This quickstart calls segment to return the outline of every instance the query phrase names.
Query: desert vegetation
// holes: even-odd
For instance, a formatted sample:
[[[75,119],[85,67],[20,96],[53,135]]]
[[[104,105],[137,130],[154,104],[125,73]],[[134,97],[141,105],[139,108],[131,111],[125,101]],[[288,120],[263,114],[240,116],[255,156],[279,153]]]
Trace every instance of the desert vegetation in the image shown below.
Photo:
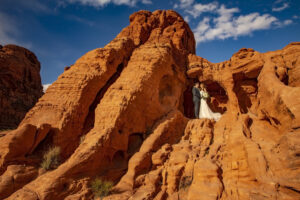
[[[56,147],[51,147],[44,153],[43,160],[41,164],[41,167],[46,170],[49,170],[54,169],[58,167],[60,163],[60,151],[61,153],[60,147],[54,146]]]
[[[102,180],[101,178],[98,178],[94,179],[91,183],[91,188],[93,192],[95,198],[99,198],[98,197],[101,199],[106,196],[110,193],[112,186],[113,188],[113,183],[109,181]]]

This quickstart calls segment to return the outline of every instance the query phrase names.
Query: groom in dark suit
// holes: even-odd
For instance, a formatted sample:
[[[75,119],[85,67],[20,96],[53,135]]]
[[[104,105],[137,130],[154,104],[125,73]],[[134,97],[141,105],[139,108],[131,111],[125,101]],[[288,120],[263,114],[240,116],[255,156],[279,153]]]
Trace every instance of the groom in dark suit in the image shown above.
[[[200,83],[196,82],[192,90],[193,96],[194,108],[195,118],[199,118],[199,114],[200,98],[201,98],[200,95],[199,84]]]

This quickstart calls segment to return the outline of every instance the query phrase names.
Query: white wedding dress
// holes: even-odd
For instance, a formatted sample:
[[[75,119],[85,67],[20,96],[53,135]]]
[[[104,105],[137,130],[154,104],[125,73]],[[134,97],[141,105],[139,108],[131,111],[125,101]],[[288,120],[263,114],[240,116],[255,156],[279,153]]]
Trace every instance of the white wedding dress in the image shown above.
[[[202,118],[215,119],[213,120],[217,121],[221,118],[221,114],[219,113],[214,113],[209,107],[206,101],[206,99],[202,98],[204,91],[200,90],[200,94],[201,98],[199,112],[199,116],[200,120]]]

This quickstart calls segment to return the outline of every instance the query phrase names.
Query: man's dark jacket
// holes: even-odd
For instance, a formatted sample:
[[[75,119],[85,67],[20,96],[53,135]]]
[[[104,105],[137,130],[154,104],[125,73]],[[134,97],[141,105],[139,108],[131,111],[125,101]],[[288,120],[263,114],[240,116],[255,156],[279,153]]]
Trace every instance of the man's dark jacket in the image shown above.
[[[198,89],[199,88],[193,87],[192,91],[193,95],[193,101],[196,102],[200,101],[201,96],[200,95],[200,90]]]

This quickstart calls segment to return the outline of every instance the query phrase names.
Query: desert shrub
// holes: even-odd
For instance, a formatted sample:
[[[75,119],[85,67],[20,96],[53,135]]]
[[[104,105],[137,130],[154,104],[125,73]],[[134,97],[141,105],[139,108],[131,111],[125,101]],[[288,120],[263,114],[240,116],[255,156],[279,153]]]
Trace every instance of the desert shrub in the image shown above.
[[[91,188],[94,194],[94,195],[96,198],[99,197],[101,198],[106,196],[108,195],[110,191],[113,186],[113,183],[109,181],[105,181],[100,178],[98,178],[94,179],[91,183]]]
[[[60,159],[60,151],[61,153],[60,147],[54,146],[56,147],[50,147],[47,152],[46,151],[43,157],[43,160],[41,164],[41,167],[46,170],[54,169],[58,167]]]

